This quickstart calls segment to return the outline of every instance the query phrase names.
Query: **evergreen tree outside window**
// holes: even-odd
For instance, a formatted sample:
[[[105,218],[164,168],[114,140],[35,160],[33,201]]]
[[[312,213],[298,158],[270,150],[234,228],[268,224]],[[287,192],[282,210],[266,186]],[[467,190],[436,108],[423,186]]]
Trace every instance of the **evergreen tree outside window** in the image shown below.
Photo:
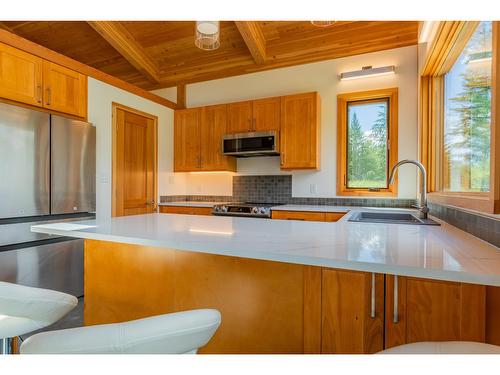
[[[445,76],[445,105],[443,147],[443,190],[453,192],[488,192],[490,188],[490,147],[491,125],[491,88],[492,66],[492,22],[481,22],[452,68]]]
[[[347,188],[369,188],[376,189],[388,187],[388,144],[387,140],[388,128],[388,100],[384,99],[380,101],[375,101],[349,102],[347,105],[348,119],[347,136],[348,143],[347,152]]]

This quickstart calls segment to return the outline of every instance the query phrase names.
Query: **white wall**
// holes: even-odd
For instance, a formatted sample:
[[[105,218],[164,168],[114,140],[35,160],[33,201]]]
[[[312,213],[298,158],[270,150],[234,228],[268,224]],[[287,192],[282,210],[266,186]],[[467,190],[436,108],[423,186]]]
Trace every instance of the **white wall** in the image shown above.
[[[173,110],[128,92],[89,77],[88,82],[88,120],[96,126],[96,172],[97,176],[96,191],[96,213],[98,219],[105,219],[111,217],[112,191],[111,187],[112,169],[112,103],[114,102],[125,105],[150,114],[158,116],[158,178],[159,184],[158,195],[176,194],[175,187],[183,194],[183,176],[172,176],[173,161]],[[168,185],[169,178],[173,179],[172,184]],[[169,186],[168,191],[163,188]]]
[[[399,136],[398,159],[417,159],[417,46],[411,46],[402,48],[303,65],[273,70],[187,85],[187,107],[193,107],[312,91],[318,91],[322,98],[322,108],[321,171],[292,171],[292,194],[296,197],[336,197],[336,96],[340,93],[394,87],[399,87]],[[231,179],[229,174],[211,174],[205,179],[202,174],[184,174],[182,184],[172,181],[166,186],[161,186],[162,190],[172,194],[184,189],[186,194],[204,194],[231,195]],[[283,174],[279,168],[279,157],[238,159],[238,175],[256,174]],[[377,66],[396,65],[396,75],[367,78],[340,82],[337,76],[342,72],[357,70],[367,65]],[[404,166],[400,169],[398,192],[399,198],[416,198],[417,171],[411,166]],[[173,96],[174,90],[157,90],[156,94]]]

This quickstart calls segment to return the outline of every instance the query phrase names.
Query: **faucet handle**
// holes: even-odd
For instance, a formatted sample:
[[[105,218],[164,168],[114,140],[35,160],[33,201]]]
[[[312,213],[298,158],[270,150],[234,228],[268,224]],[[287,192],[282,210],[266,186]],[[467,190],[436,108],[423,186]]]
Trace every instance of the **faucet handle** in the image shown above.
[[[411,205],[411,207],[415,208],[421,211],[422,212],[427,213],[429,212],[429,208],[426,206],[415,205]]]

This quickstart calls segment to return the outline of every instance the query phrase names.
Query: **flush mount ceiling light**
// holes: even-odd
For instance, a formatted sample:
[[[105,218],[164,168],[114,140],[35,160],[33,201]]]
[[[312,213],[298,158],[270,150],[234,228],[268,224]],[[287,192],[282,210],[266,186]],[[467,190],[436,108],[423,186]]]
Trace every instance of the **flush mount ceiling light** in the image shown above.
[[[328,27],[333,25],[336,21],[310,21],[312,25],[319,27]]]
[[[220,44],[220,32],[219,21],[196,21],[196,30],[195,45],[199,48],[203,50],[214,50],[219,48]]]
[[[371,66],[365,66],[360,70],[341,73],[339,76],[339,80],[348,80],[364,78],[378,76],[386,75],[395,73],[395,66],[393,65],[391,66],[387,66],[375,68]]]

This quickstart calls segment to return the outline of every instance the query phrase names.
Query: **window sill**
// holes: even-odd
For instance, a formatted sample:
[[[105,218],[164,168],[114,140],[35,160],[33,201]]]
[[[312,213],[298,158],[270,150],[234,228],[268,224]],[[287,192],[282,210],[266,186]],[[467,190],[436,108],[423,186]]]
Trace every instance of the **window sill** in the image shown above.
[[[386,190],[376,191],[369,191],[362,189],[340,189],[336,192],[338,196],[348,196],[359,197],[361,196],[377,198],[378,197],[397,197],[397,191]]]
[[[499,213],[500,205],[492,199],[489,193],[474,193],[434,192],[428,194],[428,201],[431,203],[444,204],[487,213]]]

